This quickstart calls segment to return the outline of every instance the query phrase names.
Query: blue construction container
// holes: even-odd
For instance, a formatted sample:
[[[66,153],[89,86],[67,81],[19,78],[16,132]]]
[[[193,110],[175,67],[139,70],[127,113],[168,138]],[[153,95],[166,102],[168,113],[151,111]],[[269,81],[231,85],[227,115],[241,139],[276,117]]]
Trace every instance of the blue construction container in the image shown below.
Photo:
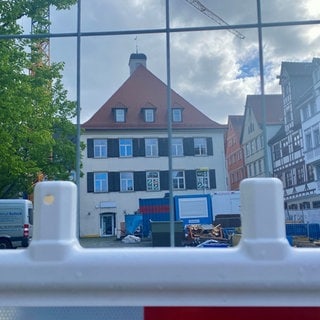
[[[289,236],[307,236],[307,225],[305,224],[300,223],[298,224],[286,224],[286,235]]]
[[[143,199],[139,199],[139,211],[142,216],[142,221],[143,229],[142,231],[143,237],[149,237],[151,232],[151,226],[150,221],[170,221],[170,215],[169,198],[165,197],[166,198],[155,198]]]
[[[208,194],[198,194],[196,195],[178,195],[174,197],[175,221],[183,221],[184,226],[192,224],[213,224],[212,205],[211,196]]]
[[[315,223],[309,223],[307,229],[308,227],[308,237],[311,239],[317,240],[320,239],[320,228],[319,224]]]
[[[319,224],[315,223],[306,224],[302,223],[298,224],[286,224],[286,235],[289,236],[298,236],[307,237],[311,239],[320,239],[320,228]]]

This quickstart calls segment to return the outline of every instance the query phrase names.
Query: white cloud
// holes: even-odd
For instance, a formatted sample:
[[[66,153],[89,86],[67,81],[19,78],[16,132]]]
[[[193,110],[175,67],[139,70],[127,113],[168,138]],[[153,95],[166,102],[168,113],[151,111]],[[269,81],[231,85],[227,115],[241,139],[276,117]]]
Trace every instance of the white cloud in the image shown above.
[[[260,93],[260,87],[257,61],[258,49],[258,38],[256,29],[240,29],[246,38],[242,40],[227,31],[215,31],[171,33],[171,76],[173,89],[214,120],[225,123],[230,114],[242,114],[246,95]],[[137,49],[147,55],[147,68],[166,83],[166,45],[165,34],[156,34],[138,34],[136,42],[136,34],[128,35],[87,37],[82,38],[81,93],[82,121],[87,120],[120,86],[129,77],[128,58]],[[165,27],[165,0],[159,0],[82,0],[82,23],[83,31],[100,31],[156,29]],[[315,56],[319,55],[318,43],[320,26],[281,27],[264,28],[263,35],[265,78],[265,93],[280,93],[280,87],[276,77],[280,71],[281,61],[310,61]],[[262,2],[262,21],[280,21],[314,19],[319,16],[318,0],[270,0]],[[203,4],[230,24],[256,23],[256,0],[227,0],[221,1],[201,0]],[[216,25],[216,23],[183,0],[170,0],[171,26],[178,27]],[[67,87],[75,96],[75,39],[69,41],[73,44],[66,44],[67,40],[52,40],[52,59],[66,61],[65,82]],[[76,30],[76,11],[53,14],[52,32],[63,32],[64,28],[71,32]]]

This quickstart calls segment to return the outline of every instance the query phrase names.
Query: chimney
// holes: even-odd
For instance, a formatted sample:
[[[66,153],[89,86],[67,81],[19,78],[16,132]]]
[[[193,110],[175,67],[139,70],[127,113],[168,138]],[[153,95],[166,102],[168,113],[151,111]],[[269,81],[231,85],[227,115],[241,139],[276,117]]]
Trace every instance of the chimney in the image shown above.
[[[130,56],[129,63],[130,73],[130,77],[136,69],[141,65],[143,65],[146,69],[146,62],[147,58],[145,54],[141,53],[132,53]]]

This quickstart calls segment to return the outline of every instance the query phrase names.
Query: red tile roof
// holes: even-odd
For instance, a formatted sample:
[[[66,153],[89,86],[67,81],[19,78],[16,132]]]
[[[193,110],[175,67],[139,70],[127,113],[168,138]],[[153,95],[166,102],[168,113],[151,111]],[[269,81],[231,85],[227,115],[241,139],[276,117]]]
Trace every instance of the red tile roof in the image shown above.
[[[283,117],[284,117],[283,113],[282,94],[267,94],[263,97],[265,97],[266,124],[272,125],[273,124],[279,124],[283,123]],[[251,108],[259,124],[262,124],[263,120],[262,105],[262,95],[247,95],[247,98],[245,108]]]
[[[147,69],[141,65],[135,71],[111,97],[102,106],[91,118],[82,125],[82,128],[87,129],[167,129],[167,86]],[[178,94],[171,89],[172,97],[172,107],[182,108],[182,117],[183,121],[180,123],[172,123],[172,129],[198,129],[211,128],[209,129],[221,128],[226,129],[226,125],[220,124],[212,120],[201,112]],[[114,120],[113,108],[127,108],[126,118],[126,122],[122,123],[116,122]],[[145,122],[141,110],[147,107],[155,108],[155,122],[149,123]]]
[[[244,121],[244,116],[242,115],[230,115],[228,118],[228,122],[233,128],[233,129],[239,138],[240,137]]]

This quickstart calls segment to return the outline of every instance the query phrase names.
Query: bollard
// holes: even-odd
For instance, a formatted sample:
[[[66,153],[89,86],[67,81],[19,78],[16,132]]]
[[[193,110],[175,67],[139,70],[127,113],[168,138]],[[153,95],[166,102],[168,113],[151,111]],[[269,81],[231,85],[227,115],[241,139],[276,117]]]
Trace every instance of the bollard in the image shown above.
[[[37,183],[35,190],[34,213],[34,225],[33,238],[29,249],[31,254],[35,259],[46,260],[51,260],[63,256],[68,249],[77,242],[76,235],[77,212],[76,203],[76,186],[73,182],[53,181],[46,181]]]
[[[240,247],[245,250],[254,257],[261,259],[279,258],[284,255],[290,249],[289,244],[286,238],[284,209],[283,198],[283,189],[282,182],[276,178],[250,178],[242,181],[240,185],[240,194],[242,226],[242,239],[240,243]]]

